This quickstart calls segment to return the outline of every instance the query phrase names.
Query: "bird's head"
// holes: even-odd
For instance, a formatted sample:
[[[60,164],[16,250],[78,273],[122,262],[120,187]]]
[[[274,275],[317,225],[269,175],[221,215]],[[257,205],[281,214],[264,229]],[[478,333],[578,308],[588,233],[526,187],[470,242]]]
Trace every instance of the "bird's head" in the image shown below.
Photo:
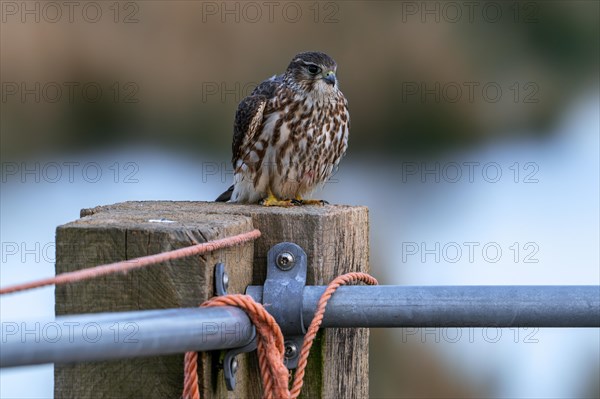
[[[337,64],[332,58],[325,54],[320,52],[303,52],[295,56],[290,63],[285,74],[294,86],[308,94],[312,94],[320,97],[330,95],[337,91],[338,87],[336,74]]]

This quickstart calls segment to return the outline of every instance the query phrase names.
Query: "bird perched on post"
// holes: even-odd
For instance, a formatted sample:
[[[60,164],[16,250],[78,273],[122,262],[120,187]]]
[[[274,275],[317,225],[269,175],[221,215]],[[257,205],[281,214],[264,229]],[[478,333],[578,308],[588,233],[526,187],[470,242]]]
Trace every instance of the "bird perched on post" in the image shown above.
[[[313,191],[317,186],[326,182],[334,171],[347,149],[350,122],[346,99],[340,90],[336,76],[337,65],[332,58],[322,52],[306,52],[295,55],[284,74],[274,76],[258,85],[251,94],[240,102],[235,117],[232,149],[233,153],[234,184],[216,199],[220,202],[259,203],[268,206],[288,206],[308,204],[324,204],[325,201],[303,199],[303,196]]]

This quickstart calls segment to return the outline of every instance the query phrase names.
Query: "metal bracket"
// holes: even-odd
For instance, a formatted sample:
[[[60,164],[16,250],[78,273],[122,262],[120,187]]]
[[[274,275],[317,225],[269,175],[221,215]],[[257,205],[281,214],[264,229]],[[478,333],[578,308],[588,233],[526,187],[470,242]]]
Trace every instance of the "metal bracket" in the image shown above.
[[[266,309],[276,320],[281,329],[285,339],[285,348],[284,361],[287,369],[296,369],[306,330],[304,326],[302,312],[304,288],[306,284],[307,264],[307,255],[301,247],[293,243],[283,242],[272,247],[269,251],[267,257],[267,277],[261,291],[262,295],[258,298],[251,294],[255,299],[260,301]],[[256,334],[253,339],[247,346],[233,349],[227,352],[224,359],[224,375],[227,387],[231,392],[235,387],[235,373],[237,369],[237,361],[235,357],[241,353],[254,351],[257,347]],[[226,295],[228,279],[223,264],[217,264],[215,268],[215,290],[218,295]]]
[[[230,350],[225,354],[224,361],[224,376],[226,384],[227,390],[232,391],[234,390],[236,385],[235,374],[238,368],[238,362],[236,358],[237,355],[243,353],[251,352],[257,349],[256,333],[254,331],[254,336],[251,342],[243,347],[237,348]]]
[[[229,391],[234,391],[236,383],[235,376],[238,366],[238,362],[236,358],[238,354],[249,352],[256,350],[257,346],[256,333],[254,328],[253,331],[253,337],[250,343],[242,347],[232,349],[226,352],[223,362],[224,375],[226,386]],[[229,282],[229,277],[225,270],[225,267],[223,263],[217,263],[215,266],[215,273],[214,277],[215,285],[215,292],[217,296],[227,295],[227,291]]]
[[[267,257],[267,277],[264,284],[262,299],[263,306],[276,320],[280,327],[285,338],[285,364],[288,369],[293,369],[297,367],[300,350],[304,340],[305,330],[302,315],[303,291],[306,284],[307,264],[307,256],[303,249],[294,243],[282,242],[272,247],[269,251]]]

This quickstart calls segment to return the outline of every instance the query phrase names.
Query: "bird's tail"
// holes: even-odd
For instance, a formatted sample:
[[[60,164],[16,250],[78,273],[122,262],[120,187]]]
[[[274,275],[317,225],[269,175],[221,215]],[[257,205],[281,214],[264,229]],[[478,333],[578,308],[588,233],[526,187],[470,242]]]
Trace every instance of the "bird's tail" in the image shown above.
[[[215,201],[218,202],[226,202],[230,200],[234,189],[234,185],[231,185],[228,189],[219,196]]]

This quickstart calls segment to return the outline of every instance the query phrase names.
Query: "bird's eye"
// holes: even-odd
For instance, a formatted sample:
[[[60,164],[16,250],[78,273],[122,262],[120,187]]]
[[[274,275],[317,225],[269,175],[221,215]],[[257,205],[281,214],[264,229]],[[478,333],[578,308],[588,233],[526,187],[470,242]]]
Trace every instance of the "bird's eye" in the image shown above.
[[[315,75],[321,72],[321,68],[320,68],[315,65],[309,65],[307,69],[311,74]]]

